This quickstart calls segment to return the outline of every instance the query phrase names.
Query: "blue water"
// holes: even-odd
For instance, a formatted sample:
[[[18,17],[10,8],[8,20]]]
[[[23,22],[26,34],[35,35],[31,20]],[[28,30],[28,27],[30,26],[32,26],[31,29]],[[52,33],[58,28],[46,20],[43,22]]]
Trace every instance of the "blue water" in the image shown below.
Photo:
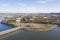
[[[0,17],[0,23],[2,21],[4,17]]]
[[[13,28],[7,25],[1,24],[1,20],[2,21],[4,17],[0,17],[0,31],[4,31],[5,30]]]

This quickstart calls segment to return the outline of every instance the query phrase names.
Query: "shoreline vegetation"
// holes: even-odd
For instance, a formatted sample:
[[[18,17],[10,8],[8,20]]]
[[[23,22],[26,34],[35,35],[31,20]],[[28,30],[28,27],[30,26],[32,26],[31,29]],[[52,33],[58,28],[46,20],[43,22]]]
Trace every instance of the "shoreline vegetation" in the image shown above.
[[[45,17],[45,16],[43,17],[42,16],[14,16],[14,17],[5,17],[2,21],[1,23],[3,23],[3,24],[11,26],[15,28],[15,27],[24,27],[22,28],[23,30],[30,30],[30,31],[48,31],[51,30],[57,27],[58,25],[57,24],[60,24],[60,20],[59,19],[58,20],[54,17],[54,19],[52,17],[50,18],[49,17]],[[56,19],[56,21],[54,21]],[[56,24],[56,23],[58,23]]]
[[[43,24],[31,23],[20,23],[20,26],[17,27],[25,27],[21,29],[23,30],[32,31],[48,31],[52,30],[57,27],[57,25],[51,24]],[[18,28],[12,24],[8,24],[4,23],[3,24],[14,27],[15,29],[15,27]],[[1,23],[2,23],[2,22],[1,21]]]
[[[21,23],[23,24],[20,24],[24,26],[24,30],[25,30],[29,31],[27,30],[32,31],[48,31],[52,30],[57,27],[57,25],[49,24],[42,24],[30,23]],[[26,25],[23,25],[24,24]],[[27,24],[28,24],[28,25],[27,26]]]
[[[10,26],[14,28],[17,27],[19,27],[20,23],[17,25],[16,26],[17,23],[12,24],[14,23],[10,24],[2,22],[1,22],[2,24]]]
[[[23,30],[32,31],[48,31],[52,30],[57,27],[57,25],[47,24],[38,24],[26,23],[21,23],[20,26],[24,26],[25,27],[21,29]],[[7,24],[3,23],[3,24],[11,26],[15,28],[16,27],[10,24]]]

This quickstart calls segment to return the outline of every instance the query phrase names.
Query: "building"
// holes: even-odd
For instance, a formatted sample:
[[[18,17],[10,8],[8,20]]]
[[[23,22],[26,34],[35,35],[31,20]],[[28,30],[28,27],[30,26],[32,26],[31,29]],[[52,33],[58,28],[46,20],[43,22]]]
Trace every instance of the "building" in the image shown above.
[[[21,22],[21,18],[16,18],[15,22],[16,21],[17,22]]]

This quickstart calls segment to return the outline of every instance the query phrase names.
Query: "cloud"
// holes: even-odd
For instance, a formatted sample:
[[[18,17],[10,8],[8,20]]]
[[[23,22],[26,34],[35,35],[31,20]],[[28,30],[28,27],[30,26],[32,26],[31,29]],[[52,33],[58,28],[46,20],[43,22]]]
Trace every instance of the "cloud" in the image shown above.
[[[60,9],[58,8],[44,8],[32,7],[28,7],[24,8],[21,8],[17,9],[18,12],[23,13],[44,13],[55,12],[60,12]]]
[[[38,3],[43,3],[43,4],[48,2],[46,1],[35,1]]]
[[[8,12],[12,13],[10,12],[15,13],[35,13],[41,11],[34,7],[28,7],[20,8],[22,7],[18,8],[10,8],[6,7],[8,8],[0,8],[0,13],[3,12],[5,13]]]
[[[14,5],[13,4],[11,5],[5,3],[4,5],[4,3],[0,5],[0,6],[4,6],[4,7],[0,7],[0,12],[4,12],[4,13],[8,12],[12,13],[10,12],[15,13],[32,13],[43,12],[47,12],[45,13],[52,12],[60,12],[60,8],[59,10],[60,7],[58,8],[51,7],[47,8],[48,7],[43,7],[31,6],[27,6],[27,4],[21,3],[14,3],[18,5]],[[39,0],[41,1],[35,1],[38,3],[43,3],[44,4],[45,3],[52,2],[52,0],[43,0],[45,1]],[[12,7],[11,8],[12,5],[14,6]],[[21,5],[23,7],[20,7]],[[18,6],[19,4],[20,6]],[[5,7],[5,6],[6,6],[7,7]],[[15,7],[16,6],[18,7]]]
[[[55,0],[39,0],[34,2],[45,4],[46,3],[53,2]]]
[[[10,8],[6,7],[8,8],[2,8],[4,9],[0,8],[0,13],[3,13],[1,12],[6,13],[40,13],[38,12],[43,13],[56,12],[60,12],[60,8],[42,8],[34,7],[30,7],[18,8]]]
[[[36,13],[40,12],[43,13],[56,12],[60,12],[60,9],[58,8],[42,8],[31,6],[33,7],[29,6],[31,7],[24,7],[12,8],[7,7],[5,8],[0,8],[0,14],[1,12],[8,13]]]

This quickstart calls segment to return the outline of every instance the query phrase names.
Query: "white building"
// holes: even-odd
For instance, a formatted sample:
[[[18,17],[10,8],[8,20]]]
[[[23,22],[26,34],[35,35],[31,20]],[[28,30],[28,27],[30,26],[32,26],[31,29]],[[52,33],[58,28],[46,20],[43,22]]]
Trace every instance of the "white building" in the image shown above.
[[[21,18],[16,18],[16,22],[21,22]]]
[[[30,20],[35,20],[31,18]]]
[[[42,18],[47,19],[49,17],[44,17]]]
[[[20,20],[16,20],[16,22],[20,22]]]

